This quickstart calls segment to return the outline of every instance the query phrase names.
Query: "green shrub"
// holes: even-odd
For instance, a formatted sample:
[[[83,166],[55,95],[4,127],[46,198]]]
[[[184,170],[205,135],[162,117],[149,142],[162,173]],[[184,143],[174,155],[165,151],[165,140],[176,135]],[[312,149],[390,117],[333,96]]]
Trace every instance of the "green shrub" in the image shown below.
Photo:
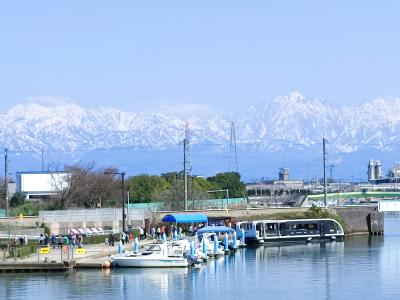
[[[37,216],[38,214],[38,207],[37,203],[28,202],[16,207],[11,210],[11,216],[18,216],[21,214],[22,214],[26,216]]]

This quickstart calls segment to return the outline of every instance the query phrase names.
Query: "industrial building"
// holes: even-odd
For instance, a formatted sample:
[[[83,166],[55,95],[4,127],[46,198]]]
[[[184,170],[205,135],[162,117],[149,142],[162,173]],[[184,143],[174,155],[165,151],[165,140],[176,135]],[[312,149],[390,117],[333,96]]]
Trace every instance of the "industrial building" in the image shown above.
[[[58,193],[69,187],[69,181],[70,173],[57,171],[58,172],[17,172],[17,182],[16,191],[25,195],[26,199],[45,198]]]
[[[273,181],[273,184],[274,186],[282,188],[283,187],[287,189],[303,189],[304,187],[304,181],[302,180],[290,180],[289,177],[289,169],[287,168],[280,168],[279,173],[279,180],[275,181]]]
[[[382,165],[380,161],[378,160],[369,159],[368,170],[368,181],[371,182],[382,179]]]
[[[387,176],[383,176],[382,169],[382,165],[380,161],[378,160],[374,160],[370,159],[368,165],[368,182],[374,184],[400,183],[400,165],[396,164],[388,171]]]

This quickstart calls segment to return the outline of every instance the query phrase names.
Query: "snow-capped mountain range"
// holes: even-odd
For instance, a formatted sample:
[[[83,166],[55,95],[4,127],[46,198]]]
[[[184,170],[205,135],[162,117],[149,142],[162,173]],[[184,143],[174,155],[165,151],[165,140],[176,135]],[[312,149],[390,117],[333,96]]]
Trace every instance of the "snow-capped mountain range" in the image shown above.
[[[316,99],[308,99],[296,91],[287,96],[278,97],[267,103],[249,107],[248,109],[232,118],[227,116],[211,116],[207,118],[193,118],[187,119],[156,113],[132,113],[104,107],[85,109],[74,103],[47,107],[32,103],[16,106],[3,113],[0,120],[0,145],[15,151],[25,151],[58,150],[67,152],[79,149],[90,149],[137,146],[152,147],[160,147],[178,144],[184,137],[184,130],[187,120],[190,128],[192,144],[212,143],[229,145],[231,128],[231,120],[235,122],[236,139],[239,147],[244,146],[270,151],[279,150],[283,147],[299,147],[304,148],[321,143],[324,136],[335,151],[348,153],[359,150],[362,145],[368,144],[382,150],[389,150],[400,141],[400,98],[377,99],[359,106],[335,106],[324,103]]]
[[[213,114],[205,117],[203,113],[186,118],[158,113],[135,113],[102,107],[87,109],[73,103],[46,106],[32,103],[18,105],[1,114],[0,121],[0,146],[9,149],[10,172],[43,170],[59,170],[70,164],[93,163],[100,167],[114,166],[132,174],[142,173],[159,174],[164,172],[182,170],[182,143],[185,136],[185,127],[187,121],[191,132],[191,150],[189,157],[194,174],[208,176],[222,171],[235,170],[233,154],[230,150],[231,124],[234,120],[238,154],[239,170],[245,180],[257,178],[276,178],[279,167],[290,167],[291,178],[321,178],[322,163],[321,146],[323,136],[328,140],[328,163],[335,166],[333,176],[339,178],[365,178],[367,162],[371,158],[381,160],[387,171],[399,158],[397,154],[400,147],[400,98],[377,99],[358,106],[334,106],[315,99],[305,97],[296,91],[287,96],[277,97],[269,102],[251,106],[242,112],[231,116]]]

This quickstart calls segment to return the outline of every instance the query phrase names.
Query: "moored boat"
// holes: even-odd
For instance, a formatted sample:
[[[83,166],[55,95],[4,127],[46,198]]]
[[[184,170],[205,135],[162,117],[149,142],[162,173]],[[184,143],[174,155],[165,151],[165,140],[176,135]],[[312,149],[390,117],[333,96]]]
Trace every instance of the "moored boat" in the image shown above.
[[[241,238],[244,232],[246,242],[264,243],[283,242],[309,242],[313,240],[331,240],[342,239],[344,236],[344,232],[342,226],[335,219],[307,219],[285,220],[262,220],[238,222],[236,225],[236,232],[239,238]]]
[[[155,267],[153,268],[172,267],[188,267],[189,265],[188,259],[183,256],[183,249],[174,248],[174,246],[167,242],[157,242],[159,243],[148,244],[142,252],[138,254],[134,254],[133,252],[124,252],[126,253],[111,256],[110,258],[112,265],[119,267],[127,267],[148,268]]]

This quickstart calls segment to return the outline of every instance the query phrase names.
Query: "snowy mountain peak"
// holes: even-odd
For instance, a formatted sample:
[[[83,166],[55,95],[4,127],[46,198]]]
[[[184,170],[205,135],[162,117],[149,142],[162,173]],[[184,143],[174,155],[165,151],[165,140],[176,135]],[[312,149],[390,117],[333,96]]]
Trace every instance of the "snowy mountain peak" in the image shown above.
[[[299,92],[293,92],[286,96],[277,97],[269,102],[252,106],[244,113],[235,116],[236,135],[239,146],[255,145],[268,151],[282,149],[283,145],[301,145],[305,147],[321,143],[322,136],[328,138],[330,145],[338,151],[350,152],[359,149],[360,145],[367,143],[375,143],[384,149],[385,145],[400,142],[400,98],[380,98],[359,106],[332,106],[315,99],[307,98]],[[16,150],[37,150],[41,148],[63,150],[108,148],[137,145],[161,147],[179,143],[184,137],[184,129],[187,120],[171,115],[127,112],[108,107],[101,107],[86,109],[75,103],[64,103],[48,106],[38,103],[30,103],[23,105],[17,105],[2,114],[0,122],[0,143],[5,147]],[[198,115],[188,120],[192,131],[192,143],[206,143],[229,144],[231,118],[220,116],[205,117]]]

